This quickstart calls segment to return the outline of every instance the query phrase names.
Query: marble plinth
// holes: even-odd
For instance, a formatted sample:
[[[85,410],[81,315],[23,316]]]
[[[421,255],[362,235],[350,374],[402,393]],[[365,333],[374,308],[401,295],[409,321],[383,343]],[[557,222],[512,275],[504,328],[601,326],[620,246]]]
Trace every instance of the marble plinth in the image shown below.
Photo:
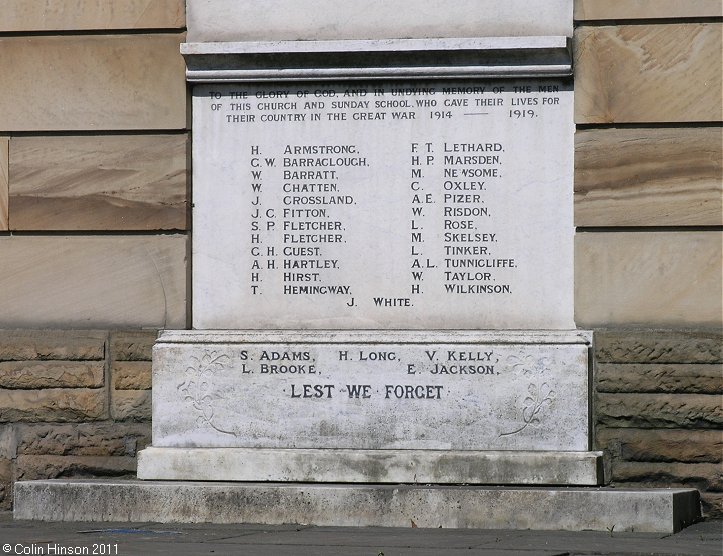
[[[292,332],[179,331],[162,333],[154,348],[153,373],[153,446],[159,448],[230,448],[493,451],[498,450],[546,451],[587,451],[589,447],[588,386],[589,333],[575,331],[551,333],[537,332],[490,333],[476,332]]]

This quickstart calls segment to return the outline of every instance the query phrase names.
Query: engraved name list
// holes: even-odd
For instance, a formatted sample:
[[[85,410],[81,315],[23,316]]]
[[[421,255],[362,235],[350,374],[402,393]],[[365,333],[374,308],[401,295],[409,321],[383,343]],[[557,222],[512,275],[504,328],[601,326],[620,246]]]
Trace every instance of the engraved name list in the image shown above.
[[[569,160],[559,160],[550,154],[569,148],[572,93],[567,82],[558,80],[525,82],[486,81],[197,86],[194,91],[195,133],[208,137],[201,153],[194,153],[195,205],[194,274],[194,325],[199,328],[562,328],[572,327],[572,213]]]

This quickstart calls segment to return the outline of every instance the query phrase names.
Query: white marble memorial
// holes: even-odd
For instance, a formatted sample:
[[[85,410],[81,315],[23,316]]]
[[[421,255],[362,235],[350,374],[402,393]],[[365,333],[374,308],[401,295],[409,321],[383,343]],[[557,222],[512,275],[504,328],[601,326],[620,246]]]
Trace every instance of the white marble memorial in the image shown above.
[[[574,329],[572,190],[573,150],[572,89],[565,79],[529,79],[510,80],[404,81],[198,85],[193,91],[194,143],[193,326],[200,329]]]
[[[573,123],[568,42],[559,37],[187,44],[183,47],[193,88],[194,140],[193,330],[162,333],[153,351],[153,446],[139,455],[138,477],[150,479],[391,483],[599,485],[604,482],[601,454],[589,451],[588,365],[591,335],[574,329],[572,217]]]
[[[503,37],[571,35],[573,22],[572,0],[546,0],[532,4],[527,0],[457,0],[444,2],[439,0],[289,0],[266,0],[262,6],[255,0],[187,0],[188,42],[283,40],[306,41],[330,39],[381,39],[403,37],[422,38],[437,37]]]

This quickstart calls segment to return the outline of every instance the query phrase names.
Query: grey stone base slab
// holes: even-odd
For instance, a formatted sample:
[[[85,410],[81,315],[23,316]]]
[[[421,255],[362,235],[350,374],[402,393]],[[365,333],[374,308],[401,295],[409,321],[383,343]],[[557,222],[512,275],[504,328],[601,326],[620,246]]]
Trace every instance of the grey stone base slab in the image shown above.
[[[305,524],[324,526],[364,526],[409,527],[413,523],[422,528],[534,529],[541,530],[603,530],[646,532],[676,532],[700,517],[699,493],[692,489],[660,489],[560,488],[538,487],[516,488],[463,486],[327,485],[256,483],[218,483],[93,480],[51,480],[47,481],[22,481],[15,484],[15,518],[54,521],[210,522],[218,523]]]
[[[167,448],[149,447],[138,453],[138,478],[146,480],[236,481],[379,483],[521,485],[578,485],[595,486],[605,484],[602,452],[549,452],[401,450],[273,449],[213,448]]]

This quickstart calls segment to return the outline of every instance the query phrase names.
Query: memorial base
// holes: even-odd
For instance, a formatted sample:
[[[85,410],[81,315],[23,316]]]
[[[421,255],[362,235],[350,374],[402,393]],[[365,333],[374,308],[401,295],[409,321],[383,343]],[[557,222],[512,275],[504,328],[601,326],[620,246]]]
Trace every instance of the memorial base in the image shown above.
[[[605,484],[602,452],[534,452],[488,451],[397,450],[276,449],[210,448],[160,448],[150,447],[138,453],[138,478],[146,480],[230,481],[260,481],[318,483],[461,484],[508,485],[566,485],[595,486]]]
[[[360,485],[327,485],[252,483],[220,483],[90,480],[51,480],[47,481],[22,481],[15,484],[15,518],[52,521],[205,522],[223,523],[304,524],[323,526],[362,526],[448,528],[627,531],[674,533],[700,518],[699,492],[692,489],[657,489],[641,490],[590,488]]]
[[[163,331],[153,351],[153,447],[158,448],[217,448],[337,450],[492,451],[537,452],[585,452],[589,450],[589,366],[591,334],[584,331],[265,331]]]
[[[590,332],[574,331],[174,331],[162,333],[153,350],[153,445],[138,453],[138,481],[41,481],[16,483],[15,516],[23,519],[298,524],[329,526],[369,526],[451,528],[645,531],[675,532],[701,515],[696,490],[629,490],[601,488],[606,480],[602,453],[589,451],[589,378]]]

